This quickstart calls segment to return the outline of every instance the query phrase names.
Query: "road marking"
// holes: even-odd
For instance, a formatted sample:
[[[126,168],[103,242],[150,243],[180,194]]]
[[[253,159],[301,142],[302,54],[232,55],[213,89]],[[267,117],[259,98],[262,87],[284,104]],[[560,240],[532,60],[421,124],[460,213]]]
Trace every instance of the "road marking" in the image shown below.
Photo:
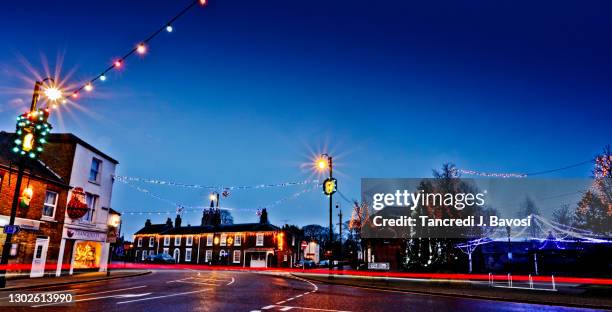
[[[192,281],[180,280],[176,280],[178,281],[170,281],[172,282],[181,283],[196,284],[203,285],[216,286],[220,286],[215,283],[198,282]],[[169,281],[168,283],[170,283]]]
[[[233,276],[230,283],[229,281],[228,285],[227,283],[228,286],[234,283],[235,282],[235,278]]]
[[[335,312],[350,312],[352,311],[342,310],[336,310],[328,309],[314,308],[295,306],[288,306],[274,305],[270,305],[272,306],[267,306],[261,309],[271,309],[276,307],[277,308],[281,308],[280,311],[287,311],[292,309],[296,309],[314,311]]]
[[[295,297],[297,298],[304,296],[302,295],[304,294],[300,294]]]
[[[91,293],[77,294],[74,296],[87,296],[99,294],[114,292],[127,290],[136,289],[140,288],[147,287],[147,285],[141,285],[143,286],[138,286],[126,288],[117,289],[113,290],[104,291]]]
[[[286,303],[286,301],[281,301],[276,303],[277,305]]]
[[[151,293],[146,293],[144,294],[129,294],[111,295],[105,296],[95,297],[80,299],[76,299],[72,301],[73,303],[85,301],[99,300],[100,299],[114,298],[126,296],[135,296],[148,295]],[[30,306],[34,308],[37,307],[49,306],[52,305],[65,304],[65,302],[52,302],[54,303],[49,303],[38,305]]]
[[[285,301],[290,301],[296,299],[294,298],[290,298]]]
[[[135,302],[149,300],[164,298],[178,296],[191,294],[205,292],[205,291],[209,291],[211,289],[205,289],[201,290],[193,291],[188,292],[176,293],[168,295],[157,296],[144,298],[132,300],[117,302],[117,304],[122,304]]]

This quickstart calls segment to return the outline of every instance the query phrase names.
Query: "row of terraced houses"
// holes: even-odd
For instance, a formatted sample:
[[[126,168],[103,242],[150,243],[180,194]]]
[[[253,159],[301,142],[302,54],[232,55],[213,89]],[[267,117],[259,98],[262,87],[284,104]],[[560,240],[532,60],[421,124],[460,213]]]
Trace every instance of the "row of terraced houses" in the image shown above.
[[[259,222],[255,223],[229,224],[222,224],[213,215],[221,213],[218,209],[212,208],[204,213],[213,214],[212,218],[202,217],[202,224],[198,226],[182,225],[181,217],[177,215],[174,224],[169,217],[166,222],[161,224],[152,224],[150,220],[146,221],[144,227],[135,233],[134,237],[135,261],[140,262],[144,261],[151,256],[162,253],[172,256],[177,263],[188,264],[201,264],[260,268],[271,267],[292,267],[296,260],[297,251],[299,247],[293,234],[269,223],[265,209],[262,211]]]

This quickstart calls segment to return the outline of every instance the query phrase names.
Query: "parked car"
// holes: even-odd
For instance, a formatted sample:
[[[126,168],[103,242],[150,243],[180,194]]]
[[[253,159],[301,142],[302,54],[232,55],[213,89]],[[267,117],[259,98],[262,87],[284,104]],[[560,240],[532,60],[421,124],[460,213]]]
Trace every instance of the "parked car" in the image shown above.
[[[176,263],[176,260],[168,254],[161,253],[145,258],[144,262],[147,263],[157,263],[172,264]]]
[[[329,267],[329,262],[330,264],[329,260],[321,260],[318,265],[320,267]]]
[[[301,260],[296,263],[296,267],[305,268],[311,268],[315,267],[315,265],[314,261],[306,259],[307,260]]]

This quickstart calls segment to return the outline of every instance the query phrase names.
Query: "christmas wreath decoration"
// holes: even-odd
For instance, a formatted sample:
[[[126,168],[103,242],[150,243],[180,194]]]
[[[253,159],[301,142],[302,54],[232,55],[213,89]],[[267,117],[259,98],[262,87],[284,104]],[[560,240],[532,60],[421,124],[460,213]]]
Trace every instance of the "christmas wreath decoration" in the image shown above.
[[[76,187],[72,190],[72,194],[67,206],[67,212],[70,218],[74,219],[78,219],[82,217],[86,214],[89,209],[87,205],[84,200],[85,194],[81,187]]]

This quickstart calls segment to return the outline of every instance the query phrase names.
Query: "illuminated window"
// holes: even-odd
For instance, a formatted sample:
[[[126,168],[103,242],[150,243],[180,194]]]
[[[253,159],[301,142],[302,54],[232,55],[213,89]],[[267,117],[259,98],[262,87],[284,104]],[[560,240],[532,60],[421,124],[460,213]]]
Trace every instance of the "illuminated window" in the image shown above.
[[[48,191],[46,191],[45,196],[45,202],[44,202],[42,215],[45,217],[53,218],[54,216],[55,210],[57,205],[58,195],[56,192]]]
[[[227,239],[227,235],[225,234],[221,234],[220,242],[220,246],[226,246]]]
[[[185,261],[189,261],[190,262],[191,260],[192,250],[191,248],[187,248],[185,251]]]
[[[186,246],[192,246],[193,242],[193,236],[187,236],[186,241]]]
[[[138,244],[137,245],[138,247],[142,247],[142,237],[139,237],[138,240]]]
[[[174,243],[175,246],[180,246],[181,242],[181,237],[179,236],[175,236]]]
[[[150,237],[149,240],[149,247],[154,247],[154,239],[155,239],[154,237]]]
[[[239,234],[235,236],[234,243],[235,246],[241,246],[241,234],[240,236]]]
[[[101,166],[102,162],[100,159],[94,158],[93,157],[90,169],[89,177],[89,181],[98,183],[99,181]]]
[[[165,236],[164,239],[164,246],[169,246],[170,244],[170,238],[169,236]]]
[[[213,244],[213,236],[215,235],[211,234],[208,234],[207,237],[207,241],[206,245],[208,246],[212,246]]]
[[[212,259],[212,250],[206,250],[205,255],[205,262],[207,263],[211,261]]]
[[[102,248],[102,244],[100,242],[84,241],[76,242],[74,247],[73,268],[80,269],[99,268]],[[143,256],[147,254],[143,250]]]
[[[262,233],[257,233],[256,236],[256,246],[264,246],[264,234]]]
[[[234,250],[233,253],[233,263],[240,263],[241,257],[241,251],[239,250]]]

